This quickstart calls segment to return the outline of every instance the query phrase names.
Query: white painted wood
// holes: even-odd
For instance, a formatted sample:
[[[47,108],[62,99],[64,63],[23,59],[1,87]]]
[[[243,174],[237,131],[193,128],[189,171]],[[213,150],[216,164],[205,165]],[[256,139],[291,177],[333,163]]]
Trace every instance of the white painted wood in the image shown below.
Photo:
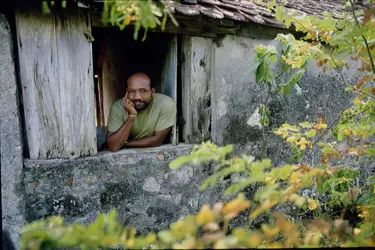
[[[94,98],[92,68],[92,52],[91,45],[85,37],[85,32],[91,33],[88,15],[79,10],[61,15],[45,15],[36,10],[17,10],[16,18],[17,37],[24,112],[26,126],[29,155],[31,159],[72,158],[97,154],[94,112]]]
[[[184,126],[183,135],[184,141],[188,143],[200,143],[209,139],[211,135],[210,131],[211,117],[211,87],[211,66],[214,62],[214,53],[212,44],[213,42],[211,38],[184,36],[182,40],[182,51],[184,60],[181,67],[182,73],[182,85],[183,91],[182,96],[183,108],[182,114],[186,122]]]
[[[170,96],[177,104],[177,36],[174,36],[169,44],[168,51],[164,63],[161,78],[161,93]],[[176,123],[172,128],[172,144],[177,146],[178,142],[177,128]]]

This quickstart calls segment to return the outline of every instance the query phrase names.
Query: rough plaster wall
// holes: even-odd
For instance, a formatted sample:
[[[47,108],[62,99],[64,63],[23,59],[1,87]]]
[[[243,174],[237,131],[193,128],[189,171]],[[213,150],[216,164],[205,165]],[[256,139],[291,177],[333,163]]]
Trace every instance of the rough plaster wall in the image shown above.
[[[77,222],[86,224],[94,220],[96,215],[100,212],[107,212],[111,209],[117,209],[120,221],[127,225],[134,225],[141,234],[151,230],[156,231],[166,228],[171,222],[188,213],[196,212],[202,204],[218,200],[223,193],[222,189],[223,185],[219,185],[203,192],[199,192],[199,187],[202,181],[212,171],[210,166],[195,167],[186,166],[178,170],[170,170],[168,166],[169,161],[179,156],[189,153],[192,147],[181,144],[173,148],[166,146],[155,148],[135,150],[129,149],[114,153],[102,152],[98,156],[70,161],[38,161],[26,160],[25,164],[26,208],[26,221],[32,221],[46,216],[59,214],[63,216],[67,223]]]
[[[220,144],[235,143],[239,151],[244,151],[250,154],[259,155],[261,146],[261,132],[259,126],[256,126],[256,121],[252,121],[253,126],[249,126],[247,122],[254,114],[258,105],[264,101],[266,94],[266,87],[256,83],[254,73],[250,73],[255,54],[255,48],[258,44],[275,45],[279,51],[282,45],[271,39],[259,40],[241,37],[228,36],[222,41],[222,45],[216,48],[215,72],[213,106],[213,121],[212,134],[213,140]],[[335,76],[329,72],[324,73],[313,63],[309,63],[307,71],[301,81],[300,86],[304,93],[298,96],[293,88],[291,97],[280,96],[271,100],[269,104],[271,112],[270,127],[275,128],[285,122],[296,123],[306,120],[314,121],[318,115],[324,116],[329,124],[334,121],[341,111],[351,104],[351,96],[345,91],[343,86],[335,80]],[[287,156],[287,147],[280,138],[268,131],[269,143],[267,150],[268,156],[277,162],[284,160]],[[350,70],[343,72],[348,82],[357,82],[358,74],[356,74],[356,62],[351,62]]]
[[[23,212],[23,193],[21,180],[22,178],[23,158],[18,101],[18,96],[14,63],[13,52],[13,43],[9,24],[5,16],[0,13],[0,49],[1,53],[0,60],[0,144],[1,170],[2,216],[3,230],[9,231],[8,232],[17,249],[18,249],[19,230],[24,221]]]
[[[215,79],[213,83],[214,92],[213,103],[213,112],[212,117],[213,123],[212,132],[213,139],[219,144],[233,143],[246,144],[250,142],[256,142],[260,139],[258,131],[252,128],[245,123],[265,96],[264,88],[255,82],[255,77],[248,72],[252,66],[255,47],[259,44],[276,44],[275,42],[266,40],[255,40],[250,38],[227,36],[222,42],[222,46],[217,47],[215,51]]]

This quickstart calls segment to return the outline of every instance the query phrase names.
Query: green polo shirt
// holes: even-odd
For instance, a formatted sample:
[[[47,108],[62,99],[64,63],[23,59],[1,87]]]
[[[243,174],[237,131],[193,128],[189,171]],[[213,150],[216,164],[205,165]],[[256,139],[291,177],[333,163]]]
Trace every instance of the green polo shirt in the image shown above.
[[[161,94],[155,93],[149,106],[144,110],[138,112],[130,133],[131,137],[137,139],[153,135],[155,131],[160,131],[164,129],[168,128],[174,125],[176,121],[176,115],[177,111],[175,102],[171,97]],[[109,116],[107,126],[107,130],[110,132],[115,132],[126,122],[128,118],[128,114],[122,105],[122,99],[120,99],[115,102],[112,105]]]

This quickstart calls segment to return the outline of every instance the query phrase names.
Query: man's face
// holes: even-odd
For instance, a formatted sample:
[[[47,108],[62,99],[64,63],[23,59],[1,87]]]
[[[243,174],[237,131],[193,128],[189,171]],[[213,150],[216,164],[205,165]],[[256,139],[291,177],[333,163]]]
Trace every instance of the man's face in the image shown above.
[[[151,102],[153,94],[154,94],[155,90],[154,88],[150,88],[150,80],[147,78],[140,76],[134,76],[130,78],[129,77],[128,83],[127,96],[135,105],[134,109],[135,108],[138,112],[147,108]]]

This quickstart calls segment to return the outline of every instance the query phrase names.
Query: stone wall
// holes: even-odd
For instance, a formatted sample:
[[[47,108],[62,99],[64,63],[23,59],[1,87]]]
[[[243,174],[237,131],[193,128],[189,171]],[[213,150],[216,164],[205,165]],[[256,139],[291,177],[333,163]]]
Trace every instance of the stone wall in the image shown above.
[[[23,156],[23,151],[20,120],[20,114],[18,92],[16,81],[15,67],[13,53],[13,43],[10,26],[6,17],[0,13],[0,49],[1,53],[0,60],[0,154],[1,160],[0,164],[1,170],[1,190],[2,220],[3,230],[9,233],[10,237],[15,244],[17,250],[18,244],[19,231],[24,219],[23,187],[22,180]]]
[[[169,161],[181,155],[188,154],[191,150],[191,145],[181,145],[172,148],[167,145],[156,148],[133,150],[129,149],[114,153],[102,152],[96,156],[68,161],[57,161],[51,160],[45,161],[25,160],[24,182],[26,187],[26,221],[33,221],[51,215],[63,215],[67,223],[77,222],[86,224],[94,220],[98,212],[107,212],[113,208],[117,209],[120,221],[128,225],[136,226],[137,230],[142,233],[152,230],[157,231],[167,227],[173,221],[189,213],[194,213],[205,203],[212,203],[221,198],[223,185],[201,192],[199,190],[202,180],[212,172],[209,165],[200,167],[186,166],[178,170],[170,170],[168,166]]]

